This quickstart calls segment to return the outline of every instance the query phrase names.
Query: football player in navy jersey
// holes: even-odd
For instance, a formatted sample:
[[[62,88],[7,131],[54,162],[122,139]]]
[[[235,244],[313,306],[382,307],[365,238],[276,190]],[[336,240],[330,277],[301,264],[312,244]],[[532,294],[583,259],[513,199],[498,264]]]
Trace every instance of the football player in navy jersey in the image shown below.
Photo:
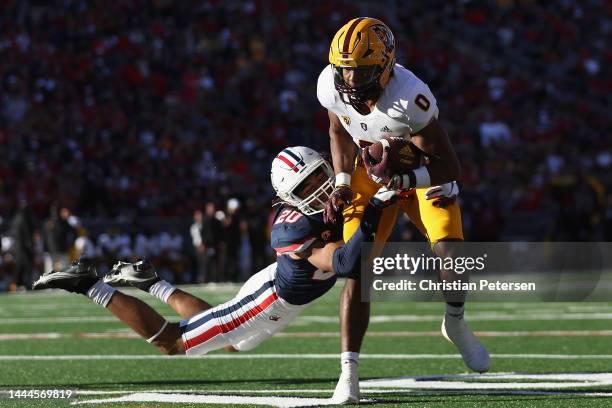
[[[252,276],[233,299],[215,307],[159,278],[151,264],[144,260],[134,263],[118,262],[104,279],[97,276],[94,265],[82,260],[63,270],[43,274],[33,285],[34,289],[58,288],[85,295],[108,310],[150,343],[166,354],[200,355],[216,349],[250,350],[291,323],[308,304],[324,294],[333,286],[337,276],[357,276],[360,272],[361,243],[372,241],[383,209],[396,201],[397,192],[382,188],[373,196],[363,215],[360,228],[346,244],[342,240],[342,225],[325,226],[322,217],[325,204],[333,190],[333,171],[329,163],[317,152],[305,147],[289,147],[279,153],[272,162],[271,179],[279,201],[279,207],[275,215],[271,235],[271,243],[278,256],[277,261]],[[184,319],[179,323],[170,323],[143,301],[119,291],[108,284],[127,284],[140,288],[166,303]]]

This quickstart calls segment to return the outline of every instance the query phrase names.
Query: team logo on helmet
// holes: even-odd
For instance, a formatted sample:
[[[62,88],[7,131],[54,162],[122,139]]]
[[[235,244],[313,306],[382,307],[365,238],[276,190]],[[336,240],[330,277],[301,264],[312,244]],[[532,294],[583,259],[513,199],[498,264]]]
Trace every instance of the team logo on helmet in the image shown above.
[[[394,47],[394,40],[391,31],[384,26],[380,25],[376,25],[371,28],[377,36],[384,45],[387,52],[393,51]]]

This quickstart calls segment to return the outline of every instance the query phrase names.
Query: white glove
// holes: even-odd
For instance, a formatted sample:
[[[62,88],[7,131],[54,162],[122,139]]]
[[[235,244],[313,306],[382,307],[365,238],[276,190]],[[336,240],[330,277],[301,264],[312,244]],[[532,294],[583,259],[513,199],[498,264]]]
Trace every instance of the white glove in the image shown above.
[[[398,190],[391,190],[385,187],[381,187],[370,199],[370,204],[375,207],[382,209],[387,207],[393,204],[397,201],[398,197]]]
[[[430,187],[425,193],[426,200],[436,200],[431,204],[437,207],[443,208],[455,202],[459,193],[459,184],[455,181],[453,181],[437,186]]]

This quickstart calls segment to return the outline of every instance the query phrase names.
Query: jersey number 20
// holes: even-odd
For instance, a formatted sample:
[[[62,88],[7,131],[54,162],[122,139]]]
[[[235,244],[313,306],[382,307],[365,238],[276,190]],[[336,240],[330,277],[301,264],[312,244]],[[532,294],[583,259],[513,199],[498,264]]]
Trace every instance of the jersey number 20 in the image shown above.
[[[289,223],[289,224],[297,222],[298,219],[302,217],[302,214],[296,211],[289,209],[287,209],[281,212],[281,213],[274,224],[280,224],[284,222]]]

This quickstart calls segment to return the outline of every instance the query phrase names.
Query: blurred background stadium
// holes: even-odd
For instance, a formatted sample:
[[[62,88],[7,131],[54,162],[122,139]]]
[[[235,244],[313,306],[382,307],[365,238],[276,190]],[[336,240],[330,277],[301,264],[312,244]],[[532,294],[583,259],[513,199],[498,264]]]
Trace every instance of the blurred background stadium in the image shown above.
[[[267,228],[272,194],[268,177],[272,155],[287,145],[306,145],[328,151],[327,116],[316,100],[316,78],[327,62],[328,43],[338,27],[355,16],[367,15],[385,20],[396,36],[398,60],[429,84],[438,101],[442,123],[448,131],[464,168],[461,199],[466,237],[474,241],[523,240],[612,241],[612,145],[610,136],[612,4],[598,0],[545,2],[525,1],[284,1],[74,1],[0,0],[0,207],[2,243],[0,291],[24,288],[43,270],[81,256],[96,258],[103,273],[115,259],[149,256],[166,279],[179,283],[243,280],[272,260]],[[405,220],[401,220],[394,239],[420,239]]]

